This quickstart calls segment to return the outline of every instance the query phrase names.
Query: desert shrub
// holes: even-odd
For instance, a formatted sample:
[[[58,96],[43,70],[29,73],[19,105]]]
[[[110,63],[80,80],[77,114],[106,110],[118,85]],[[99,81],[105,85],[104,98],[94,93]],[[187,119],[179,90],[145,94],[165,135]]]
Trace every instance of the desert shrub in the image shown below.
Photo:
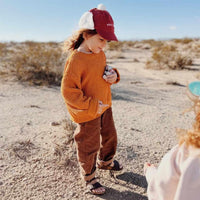
[[[158,41],[151,39],[147,40],[144,40],[135,42],[135,43],[134,47],[140,49],[147,49],[145,50],[151,49],[157,47],[159,47],[163,45],[163,42],[162,41]]]
[[[73,168],[77,168],[78,167],[77,163],[77,159],[75,145],[69,145],[64,142],[61,144],[55,144],[54,149],[53,155],[55,156],[57,165],[61,168],[70,169],[70,172]]]
[[[176,43],[186,44],[190,43],[194,41],[194,39],[188,38],[184,38],[182,39],[174,39],[172,40]]]
[[[34,154],[39,150],[30,140],[26,140],[24,141],[19,141],[15,142],[9,147],[8,148],[9,152],[10,150],[10,155],[12,155],[25,161]]]
[[[124,45],[127,47],[134,47],[134,46],[136,43],[136,41],[124,41]]]
[[[12,50],[8,48],[8,44],[6,43],[0,43],[0,75],[1,77],[8,74],[9,71],[10,73],[11,69],[9,67],[8,63],[10,59],[9,60],[8,55],[12,54]]]
[[[39,43],[28,41],[24,43],[24,48],[19,49],[16,54],[13,58],[12,60],[12,64],[16,70],[16,75],[18,79],[19,80],[23,81],[27,81],[32,84],[37,85],[57,85],[59,86],[61,81],[62,75],[62,69],[64,64],[64,60],[62,55],[62,51],[61,47],[57,44],[58,45],[54,45],[46,43]]]
[[[119,41],[120,42],[110,41],[112,42],[108,42],[107,49],[108,50],[112,50],[110,51],[114,50],[118,50],[116,51],[121,50],[122,50],[123,44],[123,43]]]
[[[115,42],[117,41],[110,41],[112,42],[108,42],[107,49],[107,50],[114,51],[114,50],[117,51],[121,51],[128,48],[133,47],[134,47],[134,46],[136,43],[136,41],[121,41]]]
[[[179,69],[183,69],[187,66],[185,65],[191,65],[192,63],[192,59],[179,53],[176,46],[171,45],[163,45],[159,47],[154,49],[152,55],[151,59],[146,62],[146,68],[157,69],[171,69],[175,70]]]
[[[199,55],[200,57],[200,44],[196,43],[198,44],[195,44],[193,48],[193,51],[198,59]]]
[[[64,121],[63,119],[63,126],[64,130],[65,130],[70,134],[68,135],[72,135],[69,137],[73,137],[74,130],[76,129],[76,124],[70,120],[69,119],[65,119]]]
[[[120,51],[128,48],[128,49],[133,47],[134,48],[149,49],[153,47],[159,47],[163,45],[163,42],[162,41],[158,41],[151,39],[150,40],[134,41],[129,40],[125,41],[119,41],[117,42],[113,41],[109,42],[107,46],[107,50],[113,51],[114,50],[119,51],[120,49]]]
[[[73,138],[74,132],[74,131],[76,128],[76,124],[72,122],[72,121],[68,119],[64,119],[62,122],[64,130],[66,130],[67,134],[66,140],[65,140],[60,144],[55,144],[54,150],[54,154],[56,157],[57,162],[60,167],[68,167],[69,169],[69,165],[71,167],[75,166],[74,167],[78,166],[77,165],[76,158],[76,150],[74,142],[74,136]]]
[[[7,49],[7,47],[6,43],[0,43],[0,56],[2,56],[6,53]]]
[[[162,41],[158,41],[151,39],[147,40],[142,40],[141,43],[146,44],[148,44],[152,47],[159,47],[163,45],[163,42]]]

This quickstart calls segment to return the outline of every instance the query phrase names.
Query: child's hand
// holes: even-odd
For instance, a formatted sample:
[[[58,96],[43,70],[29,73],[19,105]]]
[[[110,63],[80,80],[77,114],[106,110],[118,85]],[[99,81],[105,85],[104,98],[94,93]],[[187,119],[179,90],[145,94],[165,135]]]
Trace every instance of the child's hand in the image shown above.
[[[144,166],[144,175],[146,175],[147,169],[150,167],[155,167],[154,164],[149,163],[145,163]]]
[[[111,84],[116,82],[117,78],[117,72],[116,74],[115,70],[112,69],[109,74],[105,76],[105,80],[109,83]]]
[[[97,113],[100,114],[101,114],[104,108],[110,106],[107,104],[103,104],[103,102],[101,101],[99,101],[99,104]]]

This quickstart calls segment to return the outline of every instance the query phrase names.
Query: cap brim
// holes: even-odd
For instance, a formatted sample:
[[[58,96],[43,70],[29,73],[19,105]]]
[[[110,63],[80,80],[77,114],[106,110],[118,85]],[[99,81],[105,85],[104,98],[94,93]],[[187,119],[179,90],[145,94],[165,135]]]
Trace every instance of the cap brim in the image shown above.
[[[111,32],[104,31],[96,29],[97,33],[105,39],[109,41],[118,41],[118,40],[115,34]]]

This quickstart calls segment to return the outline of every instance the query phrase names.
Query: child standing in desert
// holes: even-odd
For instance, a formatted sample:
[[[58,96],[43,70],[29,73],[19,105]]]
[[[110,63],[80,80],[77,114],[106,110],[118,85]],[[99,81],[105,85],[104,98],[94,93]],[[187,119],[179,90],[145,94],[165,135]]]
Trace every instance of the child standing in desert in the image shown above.
[[[180,133],[179,144],[172,148],[163,158],[159,166],[155,167],[153,164],[147,163],[144,166],[144,171],[148,183],[148,187],[147,192],[149,200],[196,200],[200,199],[200,99],[196,95],[195,100],[193,97],[192,99],[195,103],[193,108],[194,108],[196,116],[195,121],[191,130],[183,131],[183,129]],[[200,92],[200,82],[197,84],[199,88],[194,88],[195,90]]]
[[[111,85],[118,82],[120,80],[120,76],[116,68],[107,68],[105,55],[103,51],[106,45],[107,41],[117,41],[114,31],[114,23],[110,14],[106,11],[104,6],[101,3],[99,6],[83,14],[79,22],[79,31],[69,39],[65,43],[66,50],[70,50],[71,52],[67,60],[64,71],[61,86],[61,91],[72,120],[77,123],[77,126],[74,137],[77,149],[77,155],[80,167],[81,175],[87,186],[93,194],[105,194],[105,188],[95,179],[96,166],[101,169],[110,170],[121,170],[122,168],[118,161],[114,160],[114,156],[116,152],[117,142],[117,135],[112,115],[111,100]]]

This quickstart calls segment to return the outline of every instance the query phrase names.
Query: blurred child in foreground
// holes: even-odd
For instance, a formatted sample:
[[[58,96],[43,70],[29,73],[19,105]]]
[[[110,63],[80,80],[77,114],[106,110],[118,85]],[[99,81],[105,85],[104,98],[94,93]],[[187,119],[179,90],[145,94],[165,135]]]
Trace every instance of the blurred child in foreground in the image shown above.
[[[179,139],[179,143],[175,146],[162,158],[161,162],[157,168],[153,164],[145,163],[144,168],[144,173],[146,177],[148,183],[148,187],[147,192],[149,200],[196,200],[200,199],[200,102],[199,98],[194,99],[194,104],[193,108],[195,113],[195,121],[191,130],[182,130],[178,132]]]

